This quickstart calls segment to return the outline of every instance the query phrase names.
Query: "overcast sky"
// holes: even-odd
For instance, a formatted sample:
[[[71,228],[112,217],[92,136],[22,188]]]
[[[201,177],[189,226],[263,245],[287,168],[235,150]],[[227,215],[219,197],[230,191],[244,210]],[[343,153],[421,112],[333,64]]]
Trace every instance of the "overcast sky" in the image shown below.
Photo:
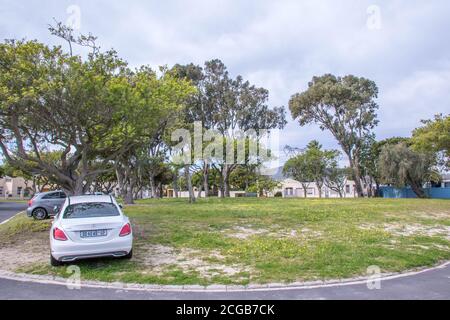
[[[0,38],[19,38],[36,39],[50,44],[57,43],[48,33],[46,26],[54,18],[79,25],[82,33],[91,32],[99,37],[99,42],[104,49],[113,47],[133,66],[148,64],[153,66],[192,62],[199,64],[218,57],[225,63],[232,75],[241,75],[255,84],[270,89],[270,105],[287,107],[291,94],[304,90],[313,76],[328,73],[339,75],[353,74],[373,79],[379,87],[380,124],[376,131],[378,138],[383,139],[392,136],[410,136],[411,130],[420,125],[420,120],[432,118],[435,113],[450,113],[450,0],[418,1],[366,1],[362,0],[346,1],[262,1],[189,0],[179,1],[122,1],[0,0]],[[281,145],[304,147],[311,139],[319,139],[327,149],[338,145],[328,133],[323,133],[315,126],[300,128],[289,115],[290,123],[282,135]]]

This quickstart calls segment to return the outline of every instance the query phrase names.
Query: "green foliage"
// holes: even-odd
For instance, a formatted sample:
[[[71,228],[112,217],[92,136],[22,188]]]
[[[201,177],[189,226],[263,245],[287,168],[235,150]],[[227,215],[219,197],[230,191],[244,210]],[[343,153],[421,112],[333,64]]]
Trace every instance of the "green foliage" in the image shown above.
[[[388,144],[383,147],[379,159],[379,164],[382,177],[386,183],[392,184],[398,187],[403,187],[409,185],[417,195],[418,197],[423,198],[426,196],[422,188],[424,183],[429,182],[436,173],[432,169],[435,162],[435,158],[433,154],[428,153],[416,152],[405,143],[402,142],[397,144]]]
[[[301,154],[288,160],[285,164],[283,170],[283,174],[292,178],[300,182],[313,182],[314,180],[311,174],[308,159],[305,154]]]
[[[75,37],[72,30],[59,23],[56,28],[50,27],[51,33],[67,41],[70,46],[70,53],[66,55],[60,47],[51,48],[36,41],[18,41],[8,40],[0,44],[0,146],[6,159],[12,166],[25,172],[43,176],[60,186],[70,194],[84,194],[97,176],[113,168],[109,164],[125,157],[131,162],[131,158],[142,152],[137,147],[146,144],[152,144],[155,136],[160,139],[167,127],[174,124],[187,99],[196,90],[188,82],[177,78],[162,68],[160,76],[148,67],[142,67],[132,71],[113,49],[102,53],[95,44],[95,37],[90,35]],[[73,54],[73,45],[89,46],[93,51],[85,58]],[[57,159],[49,159],[48,154],[57,155]]]
[[[305,185],[303,186],[306,190],[306,183],[311,182],[315,182],[320,192],[320,197],[322,196],[321,189],[326,181],[331,169],[337,168],[338,164],[338,160],[340,156],[340,152],[336,150],[323,150],[319,142],[315,140],[312,140],[304,151],[288,160],[283,169],[284,174],[291,177]]]
[[[364,141],[378,123],[376,111],[379,107],[375,101],[378,95],[378,89],[375,83],[370,80],[349,75],[341,78],[328,74],[321,77],[314,77],[308,88],[305,92],[296,94],[291,98],[289,105],[293,118],[298,120],[301,126],[313,123],[318,124],[322,130],[329,130],[337,140],[345,153],[348,157],[353,171],[353,175],[358,191],[362,196],[362,188],[360,184],[361,176],[358,165],[361,149]]]
[[[445,116],[441,114],[442,115],[436,115],[434,120],[423,121],[424,126],[414,130],[412,140],[413,149],[418,151],[440,153],[442,154],[441,164],[450,170],[450,115]]]

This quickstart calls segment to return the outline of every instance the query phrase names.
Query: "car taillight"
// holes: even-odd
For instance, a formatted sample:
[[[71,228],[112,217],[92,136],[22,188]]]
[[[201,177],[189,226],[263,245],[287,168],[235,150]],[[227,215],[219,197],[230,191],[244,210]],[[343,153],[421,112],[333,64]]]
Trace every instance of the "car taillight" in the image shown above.
[[[30,199],[28,202],[28,206],[31,207],[33,203],[33,199]]]
[[[125,225],[121,230],[119,235],[120,237],[124,237],[130,235],[132,231],[131,226],[129,223]]]
[[[66,241],[68,240],[67,237],[63,231],[57,228],[56,227],[53,231],[53,236],[55,240],[62,241]]]

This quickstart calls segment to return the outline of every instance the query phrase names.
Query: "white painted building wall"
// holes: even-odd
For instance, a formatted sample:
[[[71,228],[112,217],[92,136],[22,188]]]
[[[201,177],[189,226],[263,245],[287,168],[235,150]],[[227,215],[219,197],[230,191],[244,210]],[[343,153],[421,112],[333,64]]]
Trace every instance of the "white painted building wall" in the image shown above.
[[[24,178],[19,177],[15,178],[8,177],[4,177],[0,179],[0,198],[4,198],[23,199],[26,195],[26,189],[29,188],[31,189],[31,182],[28,181],[28,186]],[[31,194],[31,190],[29,190],[30,195]]]
[[[281,187],[274,190],[274,194],[281,192],[284,198],[304,198],[304,190],[303,185],[299,182],[293,179],[285,179],[280,182]],[[347,181],[346,187],[344,189],[344,198],[352,198],[357,197],[357,195],[354,181]],[[319,190],[315,183],[307,183],[307,198],[319,198]],[[322,192],[322,198],[338,198],[340,197],[339,193],[334,191],[330,189],[323,185]]]

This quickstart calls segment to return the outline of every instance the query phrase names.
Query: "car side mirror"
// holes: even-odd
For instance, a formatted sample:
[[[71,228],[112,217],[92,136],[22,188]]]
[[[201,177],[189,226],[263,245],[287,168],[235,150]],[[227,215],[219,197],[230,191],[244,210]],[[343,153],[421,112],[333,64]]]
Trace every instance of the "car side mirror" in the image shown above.
[[[54,206],[53,211],[54,209],[54,213],[58,214],[60,212],[61,208],[58,206]]]

